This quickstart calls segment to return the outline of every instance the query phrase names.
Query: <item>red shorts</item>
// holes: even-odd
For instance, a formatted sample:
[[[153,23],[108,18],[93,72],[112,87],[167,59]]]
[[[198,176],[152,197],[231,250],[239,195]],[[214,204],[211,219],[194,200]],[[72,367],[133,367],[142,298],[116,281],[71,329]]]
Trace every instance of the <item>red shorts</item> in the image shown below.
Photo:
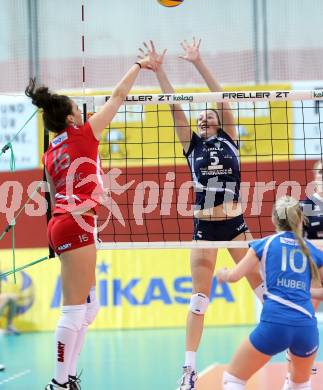
[[[95,240],[94,238],[95,220],[96,216],[82,215],[84,216],[77,216],[77,220],[69,213],[53,215],[48,224],[47,232],[49,244],[58,255],[65,252],[89,245],[94,244]],[[78,223],[79,217],[82,223]],[[83,226],[85,223],[87,227]]]

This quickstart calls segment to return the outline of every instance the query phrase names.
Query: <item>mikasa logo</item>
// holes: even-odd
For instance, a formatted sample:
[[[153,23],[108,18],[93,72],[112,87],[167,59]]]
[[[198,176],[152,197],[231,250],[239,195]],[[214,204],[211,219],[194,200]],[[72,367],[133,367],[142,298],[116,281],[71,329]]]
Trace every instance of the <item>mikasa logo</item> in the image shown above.
[[[52,140],[52,145],[55,146],[59,145],[59,144],[68,139],[68,135],[67,132],[64,132],[64,133],[58,136]]]

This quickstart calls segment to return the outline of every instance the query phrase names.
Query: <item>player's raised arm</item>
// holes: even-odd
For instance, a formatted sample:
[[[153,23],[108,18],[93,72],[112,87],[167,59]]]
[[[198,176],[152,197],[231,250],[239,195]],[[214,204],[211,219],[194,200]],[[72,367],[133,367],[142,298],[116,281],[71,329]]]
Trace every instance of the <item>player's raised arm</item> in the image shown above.
[[[116,114],[133,85],[141,69],[153,69],[153,64],[149,56],[146,56],[136,62],[128,71],[113,90],[111,98],[107,101],[101,109],[89,119],[95,137],[99,140],[101,136],[103,131],[108,125]]]
[[[175,91],[168,78],[163,68],[163,61],[166,51],[165,49],[161,54],[156,51],[154,44],[151,40],[149,44],[145,43],[143,44],[145,49],[140,48],[141,55],[139,56],[140,60],[146,54],[154,63],[153,69],[155,70],[156,76],[161,88],[162,92],[167,93],[174,93]],[[185,152],[187,152],[190,144],[192,132],[185,114],[180,105],[176,104],[174,105],[170,105],[172,115],[174,120],[176,131],[178,138],[182,145]]]
[[[222,92],[223,90],[220,84],[214,77],[209,69],[204,62],[200,54],[199,47],[200,49],[201,39],[197,41],[194,37],[192,43],[190,43],[185,40],[181,43],[181,45],[185,53],[184,55],[180,56],[180,58],[192,63],[201,75],[205,81],[211,92]],[[237,141],[237,132],[234,117],[229,102],[224,102],[222,103],[218,103],[217,107],[222,124],[223,129],[233,140]]]
[[[220,283],[227,282],[232,283],[238,281],[249,273],[257,267],[259,260],[254,250],[250,248],[247,253],[244,257],[234,268],[230,270],[225,268],[221,269],[216,273],[217,281]]]

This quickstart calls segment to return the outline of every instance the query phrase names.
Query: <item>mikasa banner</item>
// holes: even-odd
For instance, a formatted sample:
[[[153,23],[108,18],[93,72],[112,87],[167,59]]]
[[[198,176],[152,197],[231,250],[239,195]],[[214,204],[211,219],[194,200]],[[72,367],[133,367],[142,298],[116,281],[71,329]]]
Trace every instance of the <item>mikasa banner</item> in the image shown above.
[[[189,250],[115,250],[115,251],[98,251],[97,274],[97,294],[101,309],[95,323],[91,326],[95,329],[118,329],[184,327],[192,288],[192,283],[189,267]],[[58,259],[51,259],[34,266],[18,274],[17,285],[13,285],[13,278],[9,277],[2,284],[2,291],[15,291],[20,295],[19,306],[20,314],[16,317],[15,324],[18,329],[29,331],[34,330],[54,330],[58,318],[62,295],[61,290],[61,281],[59,276],[60,266]],[[211,302],[206,317],[206,326],[223,325],[254,324],[256,320],[255,313],[255,298],[245,280],[235,284],[227,284],[219,285],[214,276],[211,292]],[[17,250],[16,254],[18,266],[47,255],[46,249],[39,250]],[[227,250],[220,250],[220,255],[217,267],[234,266]],[[11,261],[11,250],[0,251],[2,267],[9,268]]]

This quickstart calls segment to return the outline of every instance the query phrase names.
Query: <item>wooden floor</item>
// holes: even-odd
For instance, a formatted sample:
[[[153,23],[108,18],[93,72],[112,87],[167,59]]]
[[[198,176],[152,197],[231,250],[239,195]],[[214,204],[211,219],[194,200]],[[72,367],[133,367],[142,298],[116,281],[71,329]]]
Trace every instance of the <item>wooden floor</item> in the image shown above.
[[[178,381],[181,375],[184,356],[185,334],[185,329],[164,329],[113,331],[90,331],[87,336],[84,348],[80,358],[79,370],[83,370],[82,377],[82,390],[175,390],[178,386]],[[0,373],[0,390],[42,390],[53,375],[54,367],[54,332],[46,333],[30,333],[17,336],[8,336],[0,333],[0,363],[5,364],[6,370]],[[196,390],[221,390],[221,381],[223,371],[243,339],[250,333],[252,327],[218,327],[205,329],[202,342],[197,357],[199,380]],[[285,354],[283,353],[273,358],[272,364],[268,365],[251,380],[247,387],[248,390],[281,390],[286,370]],[[323,351],[319,350],[317,360],[318,374],[313,377],[313,390],[323,390]],[[320,324],[320,334],[323,335],[323,328]]]

